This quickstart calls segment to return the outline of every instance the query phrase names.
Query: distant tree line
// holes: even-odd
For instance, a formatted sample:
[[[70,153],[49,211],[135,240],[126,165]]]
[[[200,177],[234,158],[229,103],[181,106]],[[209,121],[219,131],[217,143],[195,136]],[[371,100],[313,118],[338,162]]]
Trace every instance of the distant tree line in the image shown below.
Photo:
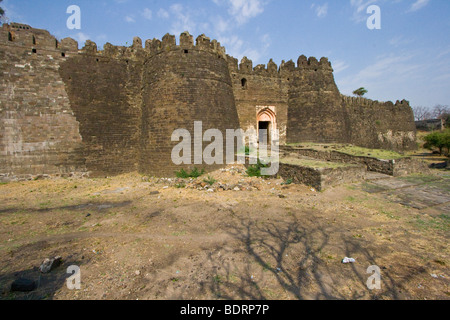
[[[421,106],[413,107],[414,114],[416,122],[417,121],[421,121],[433,119],[443,119],[446,127],[450,127],[450,107],[448,106],[440,105],[436,105],[436,106],[432,108]]]

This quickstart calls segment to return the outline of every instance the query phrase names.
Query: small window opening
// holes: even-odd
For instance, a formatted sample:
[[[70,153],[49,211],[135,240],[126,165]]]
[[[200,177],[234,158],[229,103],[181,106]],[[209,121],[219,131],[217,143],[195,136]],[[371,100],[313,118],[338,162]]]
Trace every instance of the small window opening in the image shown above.
[[[32,53],[36,54],[37,52],[37,50],[33,48],[32,51]]]
[[[13,41],[13,38],[11,32],[9,32],[8,35],[8,41]]]
[[[65,57],[66,56],[64,52],[62,52],[61,55],[63,57]]]
[[[185,54],[188,54],[189,52],[186,48],[184,51]]]
[[[36,45],[36,39],[34,35],[32,38],[32,41],[33,45]]]
[[[247,79],[243,78],[241,81],[241,85],[244,90],[247,89]]]

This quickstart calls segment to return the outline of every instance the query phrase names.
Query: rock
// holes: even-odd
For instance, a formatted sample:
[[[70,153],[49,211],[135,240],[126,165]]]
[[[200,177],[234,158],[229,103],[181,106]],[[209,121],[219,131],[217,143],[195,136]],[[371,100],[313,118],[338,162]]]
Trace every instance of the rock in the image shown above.
[[[29,279],[21,278],[14,281],[11,286],[11,292],[30,292],[35,290],[37,286],[36,287],[36,282]]]
[[[161,193],[158,191],[153,191],[149,193],[151,194],[149,195],[157,195]]]
[[[45,259],[40,268],[41,273],[48,273],[60,266],[62,262],[62,257],[58,256],[57,257],[50,259]]]
[[[213,193],[214,191],[214,189],[208,189],[207,192],[209,192]]]
[[[282,199],[286,198],[286,196],[281,194],[277,196]]]
[[[240,188],[238,187],[236,187],[232,190],[236,191],[240,191]]]
[[[352,258],[345,257],[342,261],[343,264],[348,264],[357,262],[356,261],[356,260]]]

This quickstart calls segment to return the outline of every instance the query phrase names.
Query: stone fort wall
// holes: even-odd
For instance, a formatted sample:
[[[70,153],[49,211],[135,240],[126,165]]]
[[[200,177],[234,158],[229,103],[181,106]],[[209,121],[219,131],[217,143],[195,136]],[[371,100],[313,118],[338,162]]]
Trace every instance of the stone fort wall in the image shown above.
[[[68,174],[72,172],[89,172],[93,175],[112,175],[134,171],[158,176],[171,175],[180,168],[172,163],[170,156],[173,148],[178,142],[171,142],[172,130],[184,128],[193,134],[194,121],[203,121],[203,133],[210,129],[258,129],[258,114],[269,112],[280,131],[280,143],[315,142],[353,143],[360,146],[400,150],[415,149],[415,127],[411,108],[407,102],[385,103],[341,96],[335,83],[331,65],[325,57],[320,60],[301,56],[296,63],[283,61],[279,68],[272,60],[266,65],[255,66],[245,57],[241,62],[225,53],[225,49],[216,41],[201,35],[196,40],[187,32],[181,35],[179,44],[168,34],[161,39],[146,40],[144,46],[140,38],[135,38],[131,47],[107,45],[101,51],[91,40],[80,50],[76,41],[69,38],[59,41],[46,31],[15,23],[0,27],[0,178],[42,174]],[[184,168],[204,167],[194,163]]]

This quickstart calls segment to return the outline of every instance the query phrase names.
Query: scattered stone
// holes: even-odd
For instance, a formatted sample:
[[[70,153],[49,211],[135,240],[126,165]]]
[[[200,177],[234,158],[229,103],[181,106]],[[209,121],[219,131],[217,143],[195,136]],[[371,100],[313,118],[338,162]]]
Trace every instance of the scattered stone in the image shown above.
[[[138,270],[136,272],[135,270],[135,275],[138,276],[142,273]]]
[[[236,191],[240,191],[240,188],[238,187],[236,187],[232,190]]]
[[[48,273],[60,266],[62,262],[62,257],[58,256],[57,257],[50,259],[45,259],[43,263],[41,265],[39,269],[40,269],[41,273]]]
[[[21,278],[14,281],[11,286],[11,292],[30,292],[35,290],[37,286],[35,281],[30,280],[30,279]]]
[[[433,274],[431,274],[431,278],[432,277],[436,279],[440,278],[437,276],[439,275]]]
[[[356,261],[355,259],[346,257],[342,260],[343,265],[344,264],[355,263]]]
[[[161,193],[158,191],[153,191],[149,193],[151,194],[149,195],[157,195]]]
[[[277,196],[282,199],[286,198],[286,196],[281,194]]]
[[[87,218],[91,216],[91,214],[87,214],[86,217]]]

